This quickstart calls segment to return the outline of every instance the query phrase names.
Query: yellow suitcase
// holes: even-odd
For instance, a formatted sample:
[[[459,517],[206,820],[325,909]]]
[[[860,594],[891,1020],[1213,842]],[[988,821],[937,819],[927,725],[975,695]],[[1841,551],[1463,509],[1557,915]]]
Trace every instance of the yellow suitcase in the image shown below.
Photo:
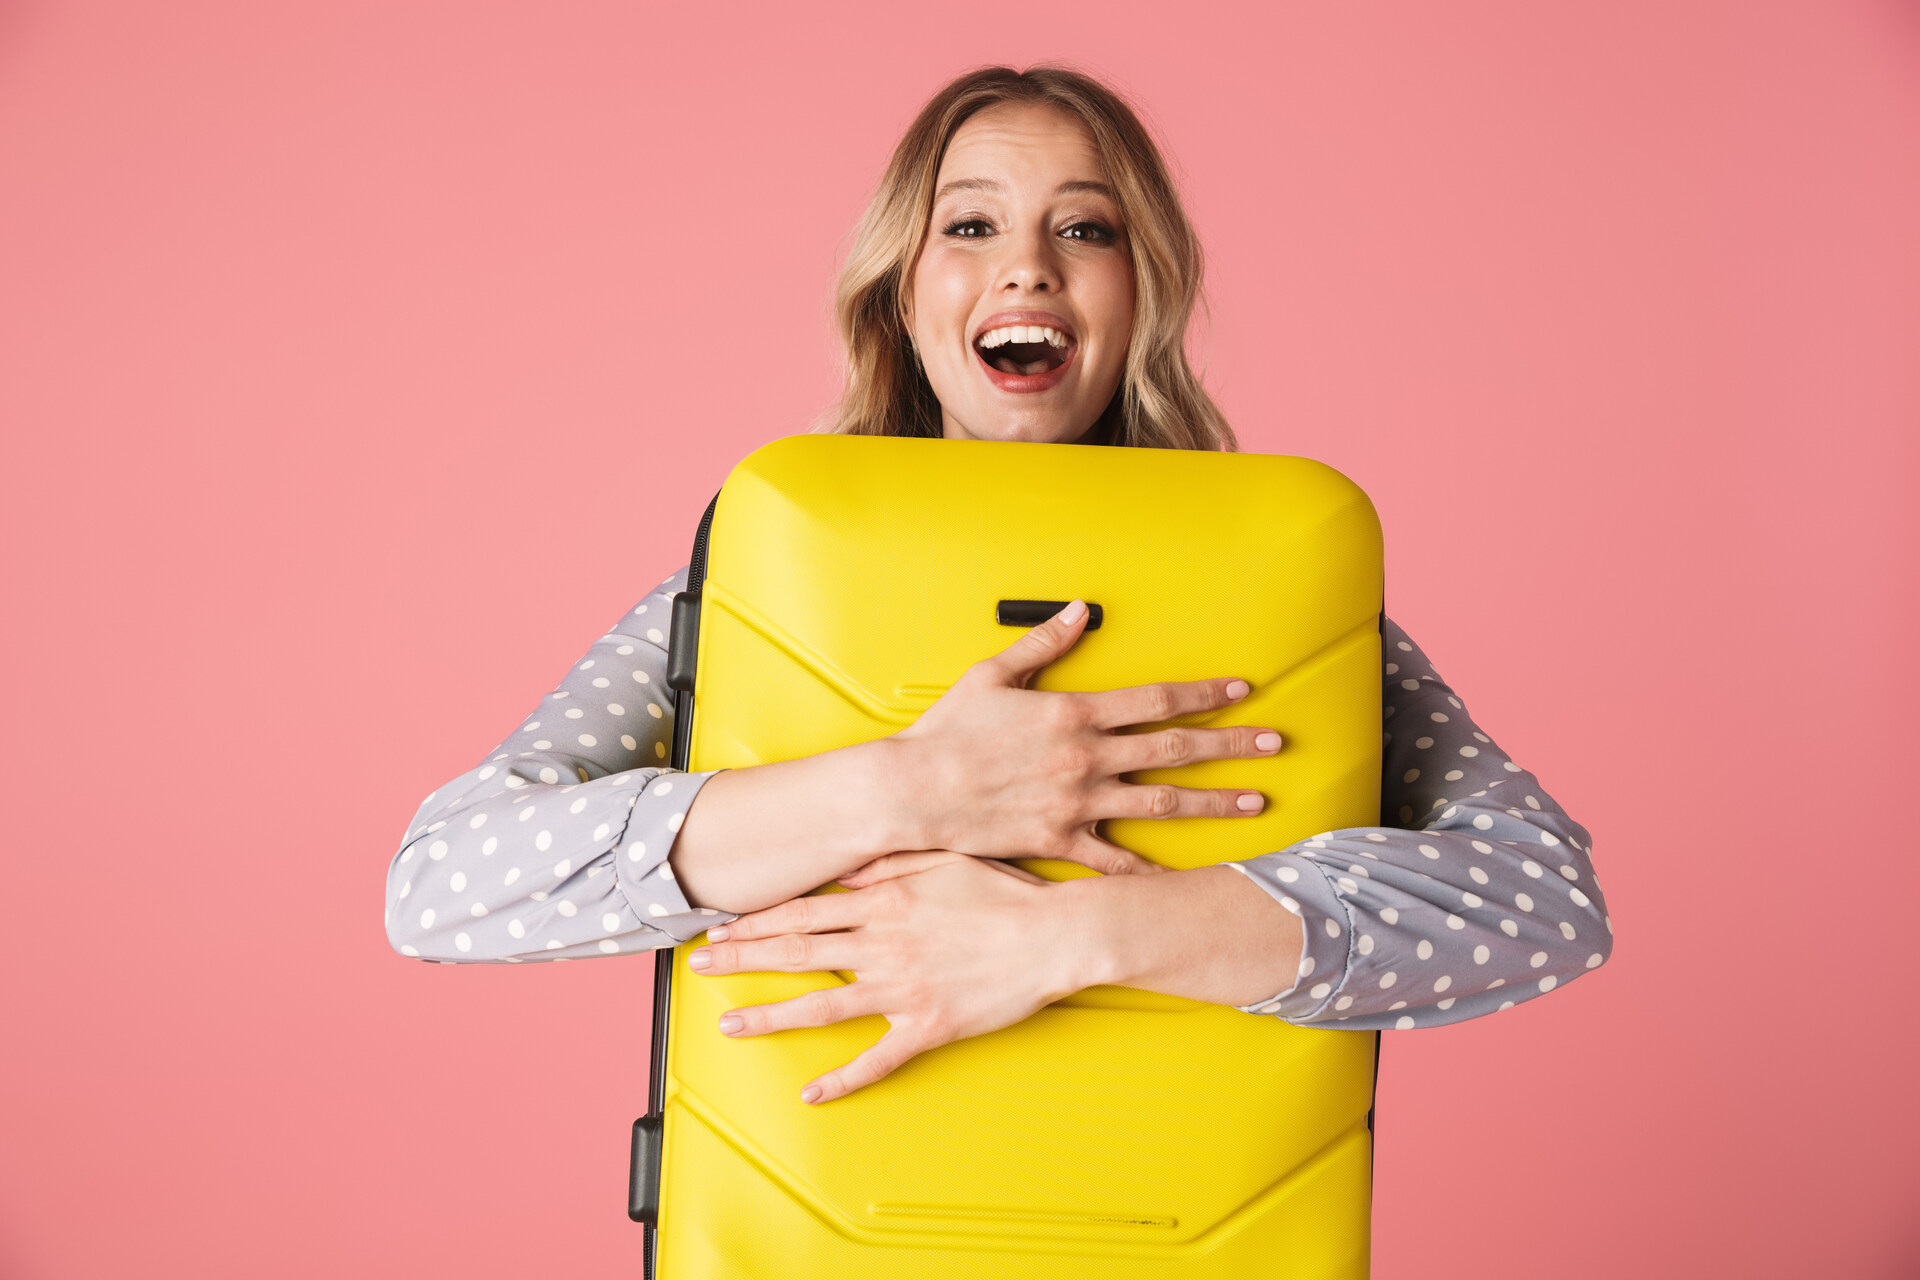
[[[807,435],[772,442],[736,467],[702,522],[686,595],[676,602],[670,681],[678,690],[675,765],[695,770],[756,765],[884,736],[909,724],[972,663],[1007,646],[1019,632],[995,619],[1001,601],[1090,601],[1103,620],[1034,686],[1077,691],[1238,674],[1255,686],[1244,702],[1185,722],[1273,725],[1288,744],[1275,758],[1200,764],[1136,777],[1261,789],[1270,805],[1255,819],[1112,822],[1109,838],[1166,865],[1189,868],[1276,850],[1322,830],[1379,823],[1382,557],[1378,520],[1365,493],[1329,467],[1300,458],[1082,446]],[[734,1041],[715,1029],[721,1013],[841,981],[834,974],[696,977],[683,960],[696,943],[657,955],[651,1108],[635,1126],[631,1215],[648,1223],[647,1274],[669,1280],[794,1277],[1360,1277],[1368,1272],[1375,1033],[1295,1028],[1272,1017],[1124,988],[1092,988],[999,1032],[930,1051],[855,1095],[815,1108],[798,1102],[799,1085],[868,1047],[886,1028],[880,1018]],[[1066,863],[1023,863],[1054,879],[1088,872]]]

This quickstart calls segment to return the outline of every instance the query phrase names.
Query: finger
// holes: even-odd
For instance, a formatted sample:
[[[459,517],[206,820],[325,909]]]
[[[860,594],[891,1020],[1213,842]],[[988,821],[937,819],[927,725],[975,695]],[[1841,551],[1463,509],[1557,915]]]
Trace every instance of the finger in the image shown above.
[[[890,853],[872,861],[857,870],[839,878],[836,882],[850,889],[867,887],[880,882],[918,873],[970,855],[945,850],[927,850]]]
[[[1139,784],[1117,783],[1097,794],[1093,807],[1102,819],[1119,818],[1159,819],[1202,817],[1248,817],[1262,813],[1266,799],[1257,791],[1233,789],[1203,789],[1178,787],[1167,784]]]
[[[1083,600],[1074,599],[1052,618],[1030,629],[1000,653],[984,660],[975,667],[993,676],[994,682],[1022,688],[1034,674],[1066,653],[1082,634],[1088,611]]]
[[[1000,860],[987,858],[975,859],[982,865],[1028,883],[1046,886],[1051,882],[1022,868]]]
[[[811,1105],[831,1101],[881,1079],[933,1044],[919,1042],[899,1028],[889,1030],[880,1040],[846,1064],[817,1078],[802,1090],[801,1099]]]
[[[1067,859],[1107,875],[1134,874],[1152,874],[1168,869],[1129,850],[1100,838],[1089,830],[1077,836]]]
[[[1131,725],[1156,723],[1182,715],[1218,709],[1240,701],[1252,690],[1247,681],[1236,678],[1219,678],[1210,680],[1150,684],[1079,695],[1092,705],[1092,723],[1098,728],[1113,729]]]
[[[814,972],[859,969],[871,955],[870,944],[861,933],[795,934],[756,940],[710,944],[696,949],[688,958],[689,967],[709,977],[748,972]]]
[[[867,901],[847,894],[829,893],[796,898],[759,911],[742,915],[729,924],[715,927],[708,931],[709,942],[741,941],[794,933],[816,933],[857,927],[867,921],[870,907]]]
[[[905,852],[887,855],[848,875],[839,878],[838,883],[850,889],[868,888],[888,880],[915,874],[960,860],[970,860],[1036,884],[1049,884],[1045,879],[993,857],[941,850]]]
[[[718,1020],[719,1031],[731,1037],[740,1038],[785,1030],[823,1026],[878,1012],[878,998],[866,982],[830,985],[781,1002],[730,1010]]]
[[[1155,768],[1172,768],[1199,761],[1262,758],[1275,754],[1284,745],[1279,734],[1271,729],[1252,726],[1235,726],[1219,728],[1176,727],[1149,733],[1109,735],[1101,748],[1101,770],[1111,775]]]
[[[943,851],[919,851],[884,856],[856,872],[840,878],[837,882],[850,888],[865,888],[892,879],[900,878],[954,862],[968,860],[1038,884],[1046,884],[1050,882],[994,857]]]

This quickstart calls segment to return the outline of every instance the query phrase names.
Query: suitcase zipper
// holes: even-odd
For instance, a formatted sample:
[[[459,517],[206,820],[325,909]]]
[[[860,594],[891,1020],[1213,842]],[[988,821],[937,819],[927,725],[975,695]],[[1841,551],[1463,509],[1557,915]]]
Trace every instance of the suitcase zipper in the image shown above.
[[[674,948],[657,948],[655,954],[651,1065],[647,1114],[634,1122],[630,1145],[629,1218],[647,1226],[643,1255],[643,1280],[653,1280],[656,1271],[661,1165],[664,1141],[664,1094],[668,1021]],[[700,520],[689,564],[686,589],[674,597],[669,636],[668,683],[674,698],[674,731],[669,766],[685,772],[690,757],[694,675],[697,652],[700,595],[706,573],[709,534],[719,494],[714,495]]]

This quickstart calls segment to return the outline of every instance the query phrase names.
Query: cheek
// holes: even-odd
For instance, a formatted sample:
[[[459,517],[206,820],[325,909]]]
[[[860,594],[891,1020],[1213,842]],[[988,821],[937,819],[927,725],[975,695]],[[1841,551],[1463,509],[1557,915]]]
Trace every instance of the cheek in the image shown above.
[[[976,294],[964,258],[942,253],[936,246],[923,253],[915,268],[912,283],[915,337],[924,350],[948,341],[963,331]]]
[[[1102,332],[1112,336],[1103,364],[1109,359],[1117,366],[1124,365],[1126,352],[1131,342],[1135,304],[1134,277],[1130,262],[1123,257],[1092,276],[1089,294]]]

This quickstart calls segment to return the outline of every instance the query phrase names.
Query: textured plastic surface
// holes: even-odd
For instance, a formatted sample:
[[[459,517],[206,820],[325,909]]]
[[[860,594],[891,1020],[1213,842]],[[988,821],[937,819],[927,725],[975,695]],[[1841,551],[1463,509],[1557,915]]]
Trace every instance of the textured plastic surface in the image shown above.
[[[1038,678],[1036,688],[1089,689],[1237,674],[1255,685],[1242,704],[1185,722],[1271,724],[1289,743],[1278,756],[1136,775],[1263,790],[1270,806],[1256,819],[1114,822],[1110,837],[1164,864],[1186,868],[1277,849],[1320,830],[1379,821],[1381,548],[1378,522],[1365,494],[1329,467],[1298,458],[1129,449],[815,436],[775,441],[743,461],[722,490],[709,536],[689,762],[694,770],[750,765],[882,736],[910,723],[969,665],[1012,641],[994,613],[1000,599],[1099,599],[1106,624]],[[685,946],[674,958],[657,1270],[659,1277],[890,1276],[1362,1276],[1367,1274],[1374,1035],[1296,1027],[1218,1006],[1112,987],[1084,991],[1013,1027],[924,1054],[876,1085],[820,1108],[798,1102],[799,1086],[874,1042],[885,1028],[879,1018],[734,1042],[714,1025],[726,1009],[790,997],[851,975],[697,976],[684,967]],[[1085,872],[1063,863],[1024,864],[1055,879]]]

